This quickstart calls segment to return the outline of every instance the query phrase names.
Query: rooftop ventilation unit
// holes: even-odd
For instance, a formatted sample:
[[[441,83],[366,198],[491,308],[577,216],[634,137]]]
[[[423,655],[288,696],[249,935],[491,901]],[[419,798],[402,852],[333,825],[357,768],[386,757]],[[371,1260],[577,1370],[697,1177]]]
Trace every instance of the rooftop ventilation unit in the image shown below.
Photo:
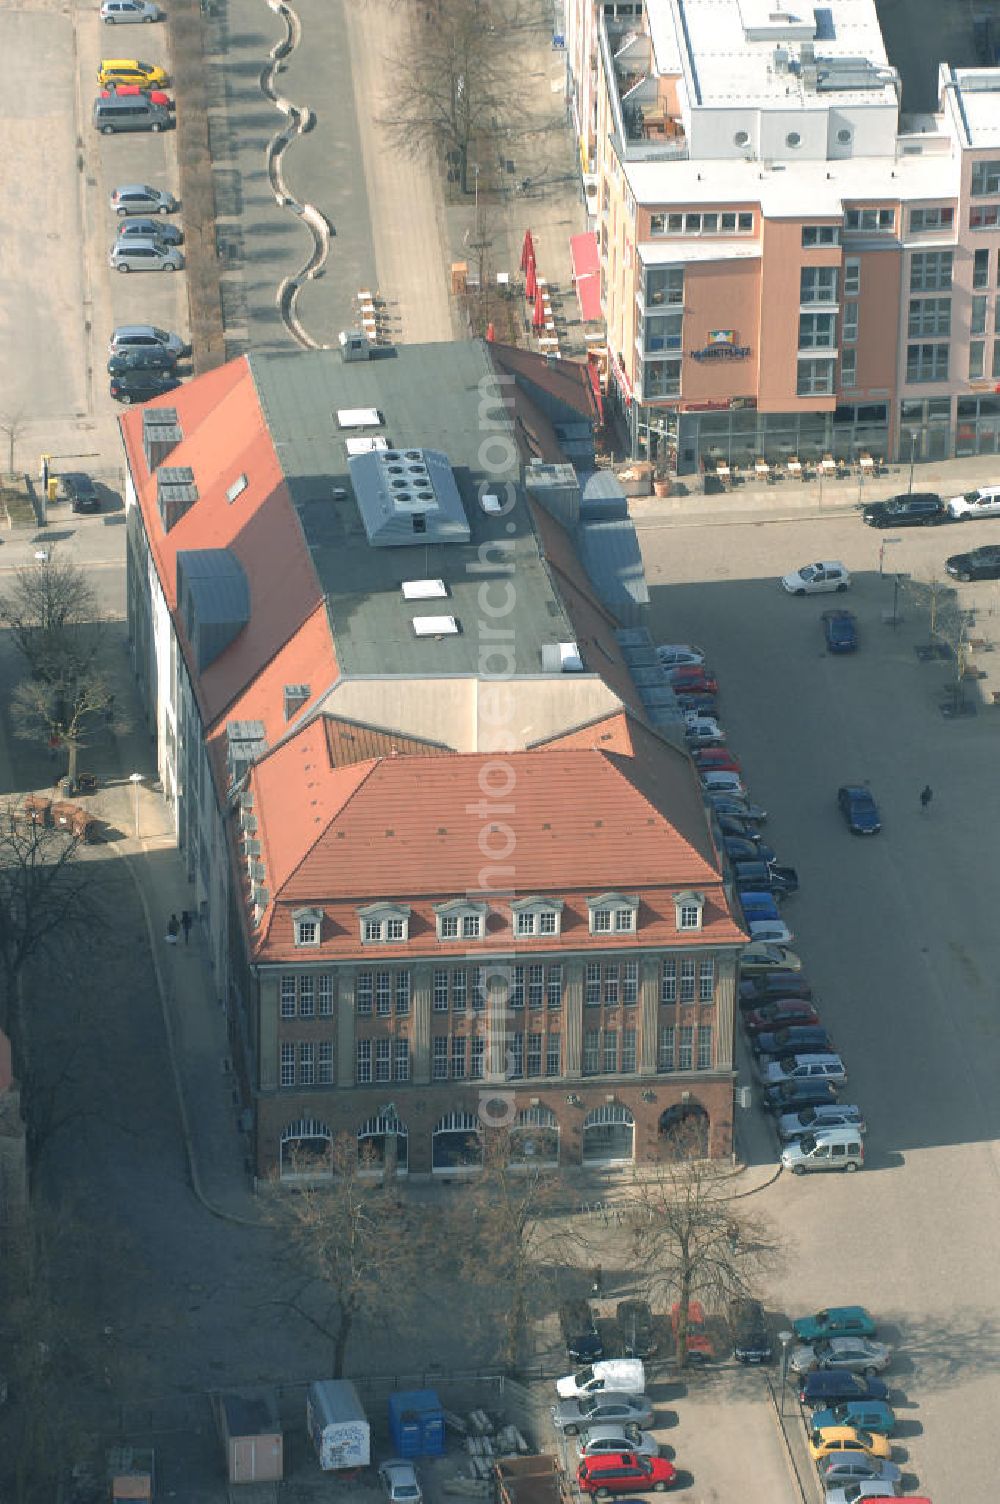
[[[227,489],[225,494],[230,504],[236,501],[241,494],[248,488],[248,479],[245,474],[241,474]]]
[[[361,408],[357,409],[338,409],[336,415],[338,426],[342,429],[377,427],[383,426],[383,419],[378,409],[374,408]]]
[[[430,579],[426,580],[417,580],[403,581],[401,587],[404,600],[421,600],[447,597],[448,591],[444,581],[439,579]]]
[[[156,471],[157,491],[157,505],[164,530],[168,533],[199,498],[193,470],[188,467],[172,467],[162,466]]]
[[[388,441],[384,435],[375,435],[370,437],[350,438],[345,440],[346,453],[350,456],[354,456],[379,451],[385,451],[388,447]]]
[[[458,623],[455,616],[422,616],[413,618],[412,624],[415,636],[422,638],[457,635],[459,630]]]
[[[542,672],[553,674],[583,672],[584,666],[578,645],[574,642],[544,643],[542,649]]]
[[[346,363],[361,361],[366,361],[370,358],[371,344],[367,337],[361,330],[340,331],[338,338],[342,359]]]
[[[163,462],[174,448],[183,441],[183,432],[179,424],[177,409],[165,407],[145,410],[143,414],[143,446],[148,470],[152,474]]]

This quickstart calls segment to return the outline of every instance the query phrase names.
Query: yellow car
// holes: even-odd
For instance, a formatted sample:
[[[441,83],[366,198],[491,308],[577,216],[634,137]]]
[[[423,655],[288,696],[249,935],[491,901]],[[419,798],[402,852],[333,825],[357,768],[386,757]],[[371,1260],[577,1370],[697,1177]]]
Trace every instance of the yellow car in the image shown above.
[[[139,85],[143,87],[164,87],[169,81],[166,71],[161,67],[133,59],[102,59],[97,76],[99,84],[103,87],[115,84]]]
[[[813,1459],[818,1461],[828,1456],[854,1452],[880,1459],[891,1459],[892,1453],[891,1443],[886,1437],[861,1429],[843,1426],[811,1430],[809,1441],[809,1450]]]

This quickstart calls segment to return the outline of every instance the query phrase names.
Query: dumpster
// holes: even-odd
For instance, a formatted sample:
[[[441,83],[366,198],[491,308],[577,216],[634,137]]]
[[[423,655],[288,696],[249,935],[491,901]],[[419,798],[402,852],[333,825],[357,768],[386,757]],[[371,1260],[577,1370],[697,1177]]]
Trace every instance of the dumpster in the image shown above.
[[[223,1394],[218,1400],[217,1417],[220,1434],[226,1454],[228,1479],[231,1484],[280,1481],[283,1477],[283,1438],[274,1397],[268,1393],[253,1393],[247,1395]]]
[[[389,1396],[388,1407],[389,1430],[395,1454],[404,1459],[410,1459],[443,1455],[445,1448],[445,1435],[443,1411],[437,1392],[430,1390],[396,1392]]]
[[[346,1380],[315,1381],[309,1385],[306,1398],[307,1429],[314,1445],[321,1467],[325,1470],[362,1468],[370,1465],[370,1428],[368,1420],[353,1384]]]

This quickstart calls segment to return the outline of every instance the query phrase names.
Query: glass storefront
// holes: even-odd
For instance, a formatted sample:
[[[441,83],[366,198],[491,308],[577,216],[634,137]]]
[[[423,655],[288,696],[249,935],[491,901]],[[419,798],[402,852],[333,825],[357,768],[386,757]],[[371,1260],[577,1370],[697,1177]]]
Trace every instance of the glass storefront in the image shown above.
[[[710,465],[720,461],[746,468],[759,456],[774,464],[781,464],[793,455],[806,460],[817,460],[828,454],[849,462],[863,453],[886,458],[888,441],[888,403],[845,404],[828,413],[766,414],[748,408],[714,413],[683,413],[671,416],[678,425],[677,474],[696,474],[707,460]],[[656,420],[655,412],[646,408],[640,415],[640,430]]]
[[[948,397],[920,399],[904,399],[900,404],[900,423],[896,458],[902,463],[936,461],[948,457],[951,452],[951,403]]]
[[[983,454],[1000,453],[1000,395],[986,394],[976,397],[958,398],[955,449],[955,456],[959,458]]]

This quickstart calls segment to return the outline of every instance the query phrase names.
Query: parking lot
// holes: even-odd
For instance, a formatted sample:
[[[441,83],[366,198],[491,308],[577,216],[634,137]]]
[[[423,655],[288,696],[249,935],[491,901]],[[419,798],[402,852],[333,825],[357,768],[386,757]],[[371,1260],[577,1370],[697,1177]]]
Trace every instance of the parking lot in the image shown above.
[[[990,1496],[994,1469],[981,1440],[995,1407],[1000,1309],[993,1270],[1000,1223],[998,1200],[1000,1109],[995,1086],[1000,1059],[994,980],[1000,957],[995,915],[1000,894],[993,836],[1000,809],[995,771],[1000,742],[1000,709],[985,704],[975,716],[947,720],[940,711],[955,665],[922,661],[914,650],[928,639],[928,621],[903,588],[892,627],[893,581],[878,576],[879,537],[850,512],[826,518],[732,521],[699,526],[695,501],[690,515],[640,524],[658,641],[694,641],[704,647],[720,678],[720,714],[755,799],[770,810],[766,839],[799,872],[802,888],[783,910],[819,996],[819,1010],[849,1068],[843,1099],[861,1104],[868,1121],[866,1170],[855,1176],[782,1177],[760,1200],[790,1235],[789,1264],[771,1292],[772,1307],[795,1314],[830,1303],[865,1303],[880,1319],[888,1341],[900,1349],[888,1376],[905,1400],[907,1467],[936,1502]],[[906,530],[892,550],[892,567],[919,580],[942,576],[945,556],[997,537],[997,522]],[[776,584],[778,575],[814,559],[841,559],[855,575],[848,595],[791,598]],[[837,786],[868,781],[881,806],[883,832],[869,841],[850,836],[836,809]],[[825,653],[820,617],[833,601],[858,615],[861,650],[833,658]],[[757,1105],[738,1123],[741,1152],[759,1163],[776,1159],[774,1135]],[[1000,629],[995,584],[958,585],[962,604],[977,608],[976,631],[994,639]],[[922,812],[918,794],[928,782],[935,792],[931,807]]]

